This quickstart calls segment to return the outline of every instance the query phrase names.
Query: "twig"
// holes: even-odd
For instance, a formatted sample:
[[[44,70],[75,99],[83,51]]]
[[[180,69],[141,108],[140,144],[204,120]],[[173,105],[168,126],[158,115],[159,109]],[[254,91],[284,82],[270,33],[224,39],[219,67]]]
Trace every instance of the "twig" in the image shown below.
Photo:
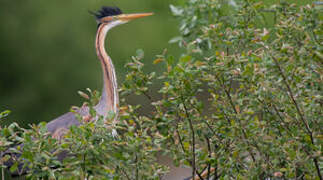
[[[178,126],[177,124],[176,133],[178,136],[178,140],[179,138],[180,145],[182,149],[184,154],[186,154],[186,151],[184,147],[182,139],[178,130]],[[198,176],[199,176],[201,180],[203,179],[201,173],[200,174],[197,170],[195,171]],[[189,163],[192,167],[192,161],[188,160]]]
[[[230,119],[228,117],[224,110],[222,108],[222,112],[229,125],[231,125]]]
[[[196,168],[196,163],[195,165],[196,161],[195,148],[195,133],[192,121],[188,112],[187,108],[183,99],[182,100],[183,105],[185,112],[186,116],[189,123],[190,128],[192,135],[192,157],[193,155],[192,160],[192,177],[195,178]]]
[[[218,81],[222,86],[223,90],[224,90],[226,95],[229,100],[229,102],[236,115],[238,115],[239,114],[237,110],[236,109],[230,94],[226,88],[223,81],[222,83],[221,81],[216,75],[216,78]],[[245,133],[244,129],[241,129],[243,136],[244,140],[247,144],[248,146],[248,150],[250,146],[251,146],[247,139],[248,139],[246,132]],[[251,150],[248,151],[254,163],[256,160]],[[236,118],[240,125],[242,126],[242,125],[241,121],[237,118]]]
[[[138,157],[136,153],[135,157],[136,169],[136,173],[135,171],[136,175],[135,173],[136,179],[137,180],[139,180],[139,175],[138,162]]]
[[[177,133],[180,144],[182,149],[185,155],[186,152],[182,141],[182,140],[179,132],[177,128],[176,130],[176,134]]]
[[[281,116],[278,111],[278,110],[274,104],[271,105],[273,106],[275,111],[279,118],[280,122],[281,122],[283,127],[284,127],[286,132],[289,133],[288,131],[289,129],[287,125],[286,127],[285,124]],[[263,104],[265,111],[266,111],[270,114],[273,115],[275,114],[271,112],[268,106],[265,102],[258,98],[256,99]],[[280,135],[281,137],[282,135],[281,130],[278,128],[277,128]],[[288,130],[286,130],[287,128]]]
[[[207,142],[208,150],[208,156],[210,160],[211,158],[211,148],[209,139],[206,135],[205,137]],[[209,161],[207,171],[207,180],[210,180],[211,163]]]
[[[281,67],[278,62],[278,61],[275,57],[271,55],[272,59],[273,59],[276,66],[283,79],[283,83],[284,83],[287,89],[289,97],[290,97],[296,109],[298,114],[299,114],[301,120],[305,127],[307,132],[310,137],[311,141],[311,142],[314,146],[315,144],[313,136],[313,133],[310,128],[303,114],[302,114],[297,102],[292,91],[292,90],[287,81],[287,79]],[[321,180],[323,179],[320,171],[318,163],[317,158],[313,158],[313,159],[316,169],[318,176],[320,179]]]
[[[220,82],[222,81],[217,77],[216,77],[219,83],[221,84],[224,91],[226,95],[229,100],[229,102],[231,106],[235,113],[235,114],[239,114],[238,113],[235,107],[229,91],[227,90],[224,84],[224,82]]]
[[[276,58],[272,56],[271,56],[274,61],[276,66],[278,69],[283,79],[283,83],[284,83],[287,89],[289,97],[290,97],[293,103],[296,108],[297,112],[299,115],[303,123],[304,124],[307,131],[310,136],[312,144],[314,144],[314,140],[313,138],[312,131],[311,131],[309,126],[300,110],[299,106],[294,97],[294,95],[288,83],[287,84],[287,79],[283,71]]]
[[[322,176],[320,170],[319,164],[317,158],[313,158],[314,163],[316,168],[319,179],[322,180]]]
[[[131,180],[131,179],[125,171],[121,168],[120,167],[121,172],[126,176],[127,180]]]
[[[285,125],[285,123],[282,118],[276,106],[274,104],[272,105],[281,122],[282,122],[284,126],[288,131],[286,132],[290,133],[291,131],[289,127]]]
[[[153,98],[147,93],[145,92],[141,92],[152,102],[153,102]]]
[[[2,166],[1,170],[2,176],[2,180],[6,180],[4,178],[4,168]]]
[[[84,179],[86,179],[86,174],[88,174],[86,173],[86,166],[85,165],[87,163],[85,162],[86,161],[86,154],[83,155],[83,163],[82,164],[83,173],[82,173],[83,175],[82,176],[84,176]],[[84,174],[83,174],[84,173]]]

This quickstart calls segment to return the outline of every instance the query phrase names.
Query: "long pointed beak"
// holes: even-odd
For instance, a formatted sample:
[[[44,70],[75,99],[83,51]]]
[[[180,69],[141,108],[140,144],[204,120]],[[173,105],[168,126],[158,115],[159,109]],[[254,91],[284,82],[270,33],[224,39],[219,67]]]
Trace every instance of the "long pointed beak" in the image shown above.
[[[140,18],[153,15],[153,13],[138,13],[134,14],[124,14],[117,16],[118,19],[124,21],[129,21],[131,20]]]

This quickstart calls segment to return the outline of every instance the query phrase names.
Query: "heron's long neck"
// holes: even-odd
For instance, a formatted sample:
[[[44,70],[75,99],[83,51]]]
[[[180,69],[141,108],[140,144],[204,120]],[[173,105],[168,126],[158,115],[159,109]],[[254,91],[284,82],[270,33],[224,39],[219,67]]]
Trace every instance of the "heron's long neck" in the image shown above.
[[[109,25],[100,25],[98,28],[96,38],[96,51],[99,59],[100,59],[103,72],[103,88],[102,95],[100,101],[95,107],[97,113],[101,115],[106,116],[109,111],[110,111],[114,112],[117,116],[118,111],[119,97],[118,98],[117,82],[115,72],[115,70],[111,59],[106,52],[104,44],[105,44],[105,38],[108,31],[108,30],[113,27],[109,27]]]

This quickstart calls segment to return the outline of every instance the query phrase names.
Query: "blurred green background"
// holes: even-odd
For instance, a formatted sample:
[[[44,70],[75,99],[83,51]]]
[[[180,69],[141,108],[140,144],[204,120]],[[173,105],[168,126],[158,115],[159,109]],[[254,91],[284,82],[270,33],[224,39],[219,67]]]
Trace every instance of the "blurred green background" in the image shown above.
[[[113,60],[116,68],[119,83],[123,80],[125,72],[124,65],[135,53],[136,49],[143,49],[145,53],[145,60],[147,71],[155,70],[152,62],[156,54],[160,54],[166,47],[172,55],[179,55],[179,50],[175,44],[168,44],[169,39],[177,35],[177,21],[173,18],[169,9],[169,3],[179,3],[171,0],[74,0],[67,1],[19,0],[1,0],[0,5],[0,19],[1,23],[0,34],[0,58],[0,111],[8,109],[13,112],[6,118],[1,121],[0,125],[8,124],[14,121],[25,127],[30,123],[37,123],[41,121],[49,121],[68,111],[72,105],[80,106],[83,100],[77,95],[77,90],[84,90],[88,87],[92,89],[101,90],[101,70],[99,61],[96,56],[94,45],[97,24],[95,18],[87,12],[99,10],[102,5],[109,6],[118,6],[126,13],[155,12],[154,16],[149,17],[134,21],[111,30],[108,36],[106,46],[109,54]]]
[[[102,5],[109,6],[119,6],[125,13],[154,12],[154,16],[134,21],[111,30],[108,35],[106,47],[116,67],[119,84],[123,81],[125,73],[124,65],[135,53],[136,49],[144,49],[145,55],[146,71],[158,71],[152,62],[157,54],[161,54],[164,48],[167,48],[169,53],[177,57],[182,51],[174,44],[168,44],[169,39],[178,35],[178,22],[173,18],[169,9],[169,4],[179,5],[186,0],[72,0],[68,1],[18,0],[0,0],[0,7],[0,58],[0,111],[8,109],[13,112],[5,119],[1,120],[0,125],[6,125],[14,121],[25,127],[30,123],[37,123],[41,121],[49,121],[68,111],[72,105],[80,106],[83,100],[77,95],[78,90],[92,89],[101,90],[101,70],[99,61],[96,56],[94,45],[96,29],[97,25],[93,16],[88,13],[89,10],[94,11],[100,9]],[[287,1],[299,4],[306,4],[314,1],[310,0],[298,1],[294,0]],[[143,104],[142,100],[137,98],[130,98],[131,103],[139,102]],[[280,0],[265,0],[265,4],[269,5]],[[229,2],[234,0],[222,0]]]

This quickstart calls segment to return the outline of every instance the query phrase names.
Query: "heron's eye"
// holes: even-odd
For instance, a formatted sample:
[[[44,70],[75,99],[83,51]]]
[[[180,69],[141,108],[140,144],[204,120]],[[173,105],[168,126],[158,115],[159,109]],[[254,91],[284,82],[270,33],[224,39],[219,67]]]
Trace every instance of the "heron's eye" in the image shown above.
[[[107,17],[101,18],[99,21],[103,23],[106,23],[110,22],[115,18],[113,16],[109,16]]]

